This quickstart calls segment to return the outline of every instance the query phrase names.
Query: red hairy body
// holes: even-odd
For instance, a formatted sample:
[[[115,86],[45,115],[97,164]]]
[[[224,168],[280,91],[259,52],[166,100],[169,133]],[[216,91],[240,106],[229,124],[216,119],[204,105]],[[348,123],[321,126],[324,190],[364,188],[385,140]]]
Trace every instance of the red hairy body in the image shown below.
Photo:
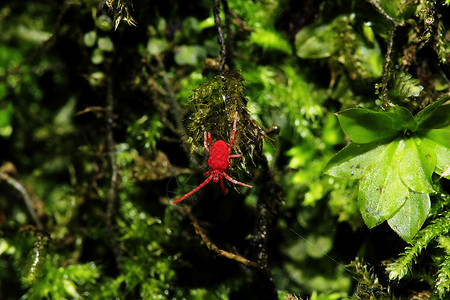
[[[214,143],[214,144],[211,149],[211,154],[208,160],[208,163],[211,168],[212,169],[219,170],[223,171],[227,169],[229,165],[229,161],[228,156],[229,152],[228,150],[228,146],[223,140],[219,140]]]

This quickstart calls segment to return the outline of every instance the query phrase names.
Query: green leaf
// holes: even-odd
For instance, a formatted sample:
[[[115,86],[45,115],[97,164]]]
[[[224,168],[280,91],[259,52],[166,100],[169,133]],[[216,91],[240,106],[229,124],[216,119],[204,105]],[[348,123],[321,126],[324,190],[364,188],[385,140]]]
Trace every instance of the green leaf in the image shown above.
[[[276,50],[283,52],[290,55],[292,54],[292,49],[290,44],[287,39],[286,39],[278,32],[274,30],[265,30],[261,28],[251,33],[250,41],[260,46],[265,50],[269,49]]]
[[[159,55],[165,51],[169,48],[169,45],[167,41],[163,39],[153,38],[152,38],[148,41],[147,46],[147,50],[149,54],[154,55]]]
[[[350,144],[340,151],[330,160],[325,168],[325,173],[332,176],[353,179],[359,179],[370,163],[386,148],[387,144],[376,140],[375,142],[363,144],[352,143]]]
[[[427,138],[423,138],[422,140],[422,144],[423,146],[434,150],[436,157],[436,162],[435,169],[434,171],[443,177],[450,179],[449,173],[448,175],[448,170],[450,166],[450,148],[442,145],[434,141]]]
[[[375,2],[379,2],[380,6],[384,9],[387,14],[392,17],[398,21],[403,21],[408,19],[412,17],[414,13],[415,9],[415,5],[412,4],[415,2],[409,3],[409,1],[399,0],[370,0]]]
[[[337,113],[340,124],[344,132],[353,142],[360,143],[368,143],[397,135],[399,132],[399,125],[397,121],[393,122],[393,118],[391,113],[382,112],[378,112],[363,108],[353,108]]]
[[[430,193],[434,192],[431,181],[431,176],[436,165],[436,155],[433,148],[427,143],[422,143],[420,139],[415,137],[405,140],[405,147],[402,160],[399,167],[400,176],[404,183],[413,191],[419,193]]]
[[[103,51],[110,52],[114,50],[114,45],[110,37],[100,37],[98,40],[98,47]]]
[[[399,165],[403,156],[405,140],[393,140],[384,150],[368,167],[361,178],[359,189],[358,201],[361,213],[366,224],[369,228],[373,228],[392,216],[403,204],[410,193],[403,183],[400,178],[398,170]]]
[[[182,45],[176,50],[175,55],[175,62],[179,65],[186,65],[195,66],[201,63],[205,59],[207,54],[205,49],[202,47],[198,46]]]
[[[370,78],[378,78],[382,75],[383,57],[379,45],[375,40],[373,43],[369,44],[362,39],[359,35],[356,44],[356,49],[353,54],[354,59],[358,60],[358,64],[355,64],[356,70],[360,69],[359,73],[365,77]],[[351,65],[350,61],[347,65]],[[368,28],[365,25],[364,28]],[[366,32],[369,30],[365,30]]]
[[[287,155],[293,158],[289,161],[288,168],[292,169],[296,169],[302,167],[303,167],[313,159],[316,149],[307,144],[303,144],[294,147],[287,151],[286,154]]]
[[[333,245],[333,238],[329,236],[323,235],[318,235],[312,234],[307,236],[307,241],[310,241],[310,243],[306,243],[305,251],[309,256],[317,259],[318,258],[322,257],[332,249]],[[318,247],[322,251],[317,251]]]
[[[389,97],[393,103],[404,101],[411,97],[417,97],[423,89],[418,79],[412,78],[412,75],[405,73],[401,72],[395,74],[393,78],[392,88],[389,92]]]
[[[336,51],[336,47],[333,41],[338,38],[337,34],[334,30],[334,26],[330,24],[326,24],[319,26],[311,25],[305,27],[296,34],[295,39],[296,53],[299,57],[307,59],[312,59],[325,58],[330,56]]]
[[[450,165],[446,165],[448,166],[445,169],[444,168],[440,174],[442,178],[443,177],[449,179],[450,179]]]
[[[412,239],[420,229],[425,221],[430,210],[430,198],[428,194],[417,193],[410,191],[410,192],[404,204],[398,211],[395,215],[388,220],[388,223],[393,230],[404,240],[410,243]]]
[[[103,62],[104,58],[102,50],[99,48],[95,48],[92,54],[91,58],[91,62],[94,64],[101,64]]]
[[[183,34],[189,37],[193,38],[197,36],[197,35],[201,30],[199,27],[199,23],[198,19],[192,16],[188,16],[190,17],[187,17],[183,20],[182,27]]]
[[[450,148],[450,126],[446,126],[448,127],[437,129],[432,129],[428,131],[423,136],[447,148]]]
[[[392,120],[392,127],[393,129],[402,130],[409,130],[413,131],[413,132],[417,130],[418,126],[414,120],[414,119],[411,112],[406,108],[401,106],[393,106],[386,112],[385,113],[391,116]]]
[[[214,18],[215,17],[211,16],[201,21],[198,25],[198,29],[201,30],[202,30],[216,26],[215,25]]]
[[[397,233],[404,239],[408,241],[412,238],[423,223],[429,211],[429,193],[435,193],[432,182],[432,175],[434,171],[445,177],[450,177],[450,126],[442,128],[441,124],[447,124],[448,115],[446,103],[449,98],[443,98],[429,106],[414,117],[408,109],[399,106],[395,106],[384,112],[378,112],[362,108],[349,109],[336,114],[343,130],[354,142],[343,149],[330,160],[325,169],[325,173],[333,176],[351,179],[360,179],[359,187],[358,204],[364,221],[370,229],[386,220],[390,220],[390,224]],[[415,132],[410,138],[404,139],[400,137],[392,141],[395,136],[408,132]],[[401,218],[405,218],[405,224],[401,224]]]
[[[51,33],[34,27],[35,26],[28,26],[23,24],[19,24],[15,29],[15,37],[23,43],[24,42],[30,43],[38,45],[43,43],[51,37]]]
[[[112,30],[114,25],[113,22],[113,21],[108,15],[102,14],[95,20],[96,26],[100,29],[106,32],[108,32]]]
[[[414,118],[415,122],[417,123],[420,128],[438,128],[447,126],[450,122],[450,102],[446,103],[450,100],[450,96],[446,96],[436,101],[429,105],[418,113]]]
[[[97,35],[96,31],[90,31],[86,33],[85,33],[83,37],[84,44],[88,47],[90,47],[94,46],[96,41],[97,41]]]

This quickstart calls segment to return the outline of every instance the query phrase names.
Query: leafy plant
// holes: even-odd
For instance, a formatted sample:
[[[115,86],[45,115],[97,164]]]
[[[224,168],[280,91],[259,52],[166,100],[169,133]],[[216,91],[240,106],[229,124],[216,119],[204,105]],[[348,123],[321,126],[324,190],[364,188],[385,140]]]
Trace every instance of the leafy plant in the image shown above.
[[[329,175],[351,179],[360,179],[358,201],[360,211],[367,226],[373,228],[386,220],[393,230],[409,243],[425,221],[430,209],[430,201],[429,194],[435,192],[432,179],[433,171],[441,175],[450,162],[450,105],[445,104],[450,98],[444,97],[430,105],[413,117],[407,109],[396,105],[383,112],[378,112],[362,108],[349,109],[337,114],[342,129],[353,142],[333,157],[328,164],[325,171]]]

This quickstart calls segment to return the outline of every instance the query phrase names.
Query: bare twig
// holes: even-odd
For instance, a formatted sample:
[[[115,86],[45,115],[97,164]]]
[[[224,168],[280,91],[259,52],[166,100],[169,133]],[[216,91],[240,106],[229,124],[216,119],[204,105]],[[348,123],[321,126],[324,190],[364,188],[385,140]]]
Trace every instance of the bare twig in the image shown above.
[[[190,207],[183,207],[183,212],[188,215],[197,234],[201,237],[203,242],[204,242],[208,249],[214,252],[219,255],[238,262],[246,266],[261,269],[261,266],[257,263],[237,254],[232,253],[221,249],[211,241],[203,229],[198,223],[197,219],[195,217],[192,213]]]
[[[87,113],[96,112],[103,112],[105,110],[104,107],[98,106],[90,106],[92,107],[88,107],[76,113],[75,116],[79,116]]]
[[[29,213],[31,216],[38,229],[41,230],[43,229],[43,225],[39,218],[38,217],[33,207],[31,196],[21,182],[15,179],[8,174],[2,171],[0,171],[0,179],[3,180],[15,189],[21,194]]]
[[[219,73],[222,74],[225,72],[226,48],[224,33],[222,28],[220,16],[220,0],[214,0],[214,9],[213,7],[214,19],[215,23],[218,33],[218,41],[220,45],[220,58],[219,69]]]

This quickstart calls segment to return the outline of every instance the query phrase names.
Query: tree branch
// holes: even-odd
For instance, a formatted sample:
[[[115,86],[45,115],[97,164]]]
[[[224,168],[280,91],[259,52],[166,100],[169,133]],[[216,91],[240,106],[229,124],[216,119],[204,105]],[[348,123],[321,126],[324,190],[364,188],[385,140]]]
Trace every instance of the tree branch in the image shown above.
[[[221,249],[211,241],[203,229],[198,223],[197,219],[195,217],[192,213],[190,207],[178,207],[183,210],[183,213],[187,214],[191,221],[196,233],[200,236],[202,240],[206,245],[208,249],[214,252],[219,255],[238,262],[249,267],[253,267],[259,269],[263,268],[259,264],[237,254],[232,253]]]
[[[220,45],[220,56],[219,69],[219,73],[222,74],[225,72],[226,48],[224,33],[222,28],[220,16],[220,0],[214,0],[214,9],[213,7],[214,19],[215,23],[218,33],[218,41]]]
[[[221,0],[222,6],[223,4],[223,9],[225,16],[225,20],[226,38],[225,42],[226,48],[228,53],[232,53],[234,48],[233,43],[234,45],[234,36],[232,31],[231,30],[231,12],[229,8],[228,1],[229,0]],[[228,69],[233,69],[234,63],[232,59],[233,55],[228,55],[226,58],[226,63],[228,67]]]
[[[36,213],[33,207],[31,196],[21,182],[15,179],[8,174],[2,171],[0,171],[0,179],[5,181],[5,182],[11,186],[21,194],[29,213],[32,218],[38,229],[39,230],[43,230],[43,225]]]
[[[388,96],[389,91],[388,88],[388,83],[390,79],[391,74],[390,72],[390,68],[392,56],[392,52],[394,41],[395,31],[397,27],[398,26],[394,25],[389,33],[389,36],[387,48],[385,56],[385,62],[383,66],[383,73],[381,86],[382,86],[381,96],[382,102],[382,108],[385,109],[389,106],[392,106],[392,103],[389,101]]]
[[[265,289],[265,293],[272,299],[277,299],[277,290],[271,278],[271,273],[268,267],[268,241],[274,218],[277,214],[281,201],[280,195],[281,191],[281,187],[275,180],[272,173],[269,168],[266,157],[262,155],[261,163],[262,169],[262,187],[257,205],[258,215],[255,231],[253,235],[252,242],[256,250],[257,263],[261,265],[261,271],[258,275],[262,283],[261,288]]]

